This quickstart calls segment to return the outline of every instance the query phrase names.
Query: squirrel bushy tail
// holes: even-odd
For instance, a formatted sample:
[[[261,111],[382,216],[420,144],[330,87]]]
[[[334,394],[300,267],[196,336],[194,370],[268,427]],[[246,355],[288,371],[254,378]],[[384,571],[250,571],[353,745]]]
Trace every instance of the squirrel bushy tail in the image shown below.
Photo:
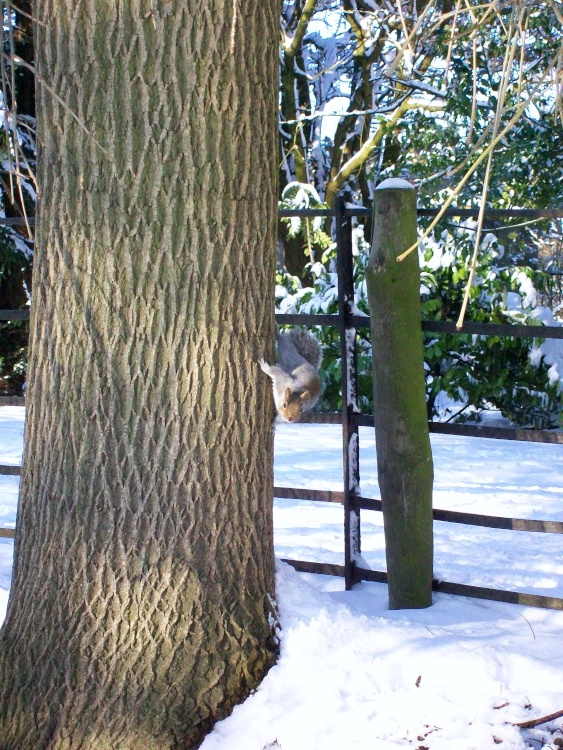
[[[318,370],[322,361],[322,352],[319,342],[309,332],[304,329],[293,329],[287,333],[280,333],[277,328],[276,335],[278,346],[280,346],[280,339],[285,336],[295,348],[300,356],[310,363],[314,368]]]

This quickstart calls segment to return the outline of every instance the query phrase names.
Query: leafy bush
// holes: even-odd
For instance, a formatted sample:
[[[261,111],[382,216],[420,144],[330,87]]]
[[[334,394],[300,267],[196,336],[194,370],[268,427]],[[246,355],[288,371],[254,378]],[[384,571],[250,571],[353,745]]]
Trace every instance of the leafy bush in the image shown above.
[[[29,299],[27,291],[29,285],[31,272],[31,258],[27,246],[11,227],[0,227],[0,297],[2,309],[21,309],[27,306]],[[28,333],[28,323],[20,321],[1,321],[0,326],[0,395],[21,395],[26,372]]]
[[[21,395],[26,375],[28,332],[26,323],[15,321],[13,322],[0,322],[0,395]]]
[[[425,333],[425,355],[427,402],[430,418],[437,416],[440,393],[464,405],[456,411],[458,420],[478,418],[479,414],[488,408],[498,409],[504,417],[521,426],[545,429],[558,427],[561,408],[561,390],[556,363],[549,361],[548,351],[542,351],[541,328],[543,323],[556,324],[550,311],[536,304],[536,286],[542,282],[542,274],[527,267],[502,266],[503,252],[494,234],[487,234],[481,244],[477,276],[472,287],[466,319],[477,322],[500,323],[514,322],[538,327],[538,338],[517,338],[448,334],[437,336]],[[427,320],[456,320],[460,310],[473,250],[473,222],[466,222],[453,231],[447,229],[427,243],[421,258],[421,293],[423,318]]]
[[[482,242],[478,274],[473,284],[466,320],[496,323],[520,323],[538,326],[538,338],[531,339],[449,334],[424,334],[427,406],[430,419],[444,417],[444,401],[450,403],[449,417],[458,420],[479,420],[483,410],[494,408],[516,425],[541,429],[559,427],[561,408],[561,385],[557,368],[559,355],[559,370],[563,375],[563,355],[560,344],[548,346],[541,340],[541,324],[557,324],[549,310],[536,305],[536,286],[542,282],[542,274],[527,267],[510,267],[502,265],[503,251],[494,235],[488,233]],[[474,222],[465,222],[454,229],[444,228],[426,241],[420,254],[422,315],[425,320],[457,320],[471,263]],[[336,247],[332,242],[322,253],[322,262],[309,263],[307,269],[313,279],[312,286],[302,287],[298,278],[277,269],[276,310],[287,313],[337,313]],[[340,384],[340,348],[337,328],[320,327],[313,330],[323,348],[323,370],[325,389],[319,408],[325,411],[338,411],[341,407]],[[372,358],[369,329],[362,329],[357,332],[358,356],[358,407],[363,412],[371,412],[373,408],[371,362]],[[355,259],[354,274],[356,311],[368,314],[365,274],[369,251],[361,228],[356,228],[353,240]]]

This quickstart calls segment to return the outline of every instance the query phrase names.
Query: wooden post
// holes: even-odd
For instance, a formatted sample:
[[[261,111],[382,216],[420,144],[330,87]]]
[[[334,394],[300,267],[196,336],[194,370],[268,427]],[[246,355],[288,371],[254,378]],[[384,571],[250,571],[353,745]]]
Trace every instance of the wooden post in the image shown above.
[[[422,608],[432,604],[432,568],[433,556],[432,501],[433,465],[429,436],[425,398],[420,298],[420,275],[417,250],[412,251],[403,262],[398,262],[397,257],[417,241],[416,222],[416,192],[406,180],[391,179],[383,182],[374,192],[373,237],[367,276],[373,351],[374,397],[378,471],[383,509],[390,609]]]

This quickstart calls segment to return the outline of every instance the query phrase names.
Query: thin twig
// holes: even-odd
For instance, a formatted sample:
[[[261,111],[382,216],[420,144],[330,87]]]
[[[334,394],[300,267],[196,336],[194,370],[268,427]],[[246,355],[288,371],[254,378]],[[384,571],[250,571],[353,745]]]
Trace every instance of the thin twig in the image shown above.
[[[456,326],[458,330],[462,327],[469,300],[479,254],[487,195],[489,188],[494,153],[494,149],[490,149],[488,155],[486,169],[483,183],[474,249],[468,279],[460,312]],[[513,8],[509,29],[507,33],[507,44],[503,64],[494,122],[492,138],[494,139],[498,133],[506,99],[510,71],[513,64],[516,50],[517,36],[514,32],[514,27],[516,19],[516,8]]]
[[[514,723],[514,726],[521,728],[531,728],[547,723],[563,716],[563,709],[553,713],[539,718],[526,721],[522,722]]]
[[[536,639],[535,633],[530,623],[526,617],[521,613],[519,613],[522,618],[526,621],[532,632],[534,640]]]
[[[5,52],[0,52],[1,57],[24,67],[34,73],[36,77],[36,81],[43,85],[46,89],[56,100],[73,118],[78,124],[93,141],[98,148],[107,156],[111,156],[107,150],[103,147],[95,137],[88,129],[85,124],[76,114],[64,101],[51,86],[47,83],[43,77],[37,75],[34,67],[21,58],[16,56],[11,60]]]
[[[437,215],[427,228],[423,234],[416,242],[397,258],[398,263],[402,261],[412,252],[417,248],[419,243],[430,235],[435,226],[437,225],[444,215],[448,208],[458,195],[462,188],[473,174],[482,162],[488,155],[514,126],[522,116],[527,107],[529,107],[537,91],[543,86],[545,79],[559,55],[559,51],[554,57],[535,86],[530,89],[527,99],[514,107],[514,114],[506,125],[496,138],[491,141],[487,147],[476,159],[472,166],[470,167],[451,194],[445,201]]]
[[[24,11],[15,3],[10,0],[4,0],[5,4],[6,4],[7,8],[13,8],[17,13],[26,17],[31,20],[35,23],[46,28],[48,28],[47,24],[41,21],[34,15],[28,13]]]
[[[452,55],[453,45],[457,29],[458,16],[462,0],[457,0],[456,7],[454,12],[455,14],[453,19],[448,47],[445,64],[444,76],[444,80],[447,81],[449,73],[449,71]]]

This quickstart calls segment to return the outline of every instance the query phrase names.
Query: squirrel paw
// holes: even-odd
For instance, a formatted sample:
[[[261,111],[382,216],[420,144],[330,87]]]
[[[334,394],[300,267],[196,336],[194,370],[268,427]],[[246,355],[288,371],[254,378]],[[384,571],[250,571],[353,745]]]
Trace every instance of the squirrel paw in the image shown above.
[[[258,359],[258,363],[263,372],[267,374],[269,373],[270,366],[264,359],[260,359],[259,361]]]

